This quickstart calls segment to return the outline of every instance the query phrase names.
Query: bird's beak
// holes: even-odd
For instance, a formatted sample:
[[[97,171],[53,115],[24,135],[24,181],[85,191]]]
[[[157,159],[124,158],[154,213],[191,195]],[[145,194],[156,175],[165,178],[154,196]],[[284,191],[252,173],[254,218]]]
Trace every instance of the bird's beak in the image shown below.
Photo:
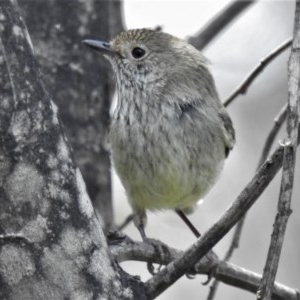
[[[84,40],[83,39],[82,43],[91,48],[97,51],[99,51],[103,53],[110,53],[112,51],[111,48],[110,44],[107,42],[100,41],[88,39]]]

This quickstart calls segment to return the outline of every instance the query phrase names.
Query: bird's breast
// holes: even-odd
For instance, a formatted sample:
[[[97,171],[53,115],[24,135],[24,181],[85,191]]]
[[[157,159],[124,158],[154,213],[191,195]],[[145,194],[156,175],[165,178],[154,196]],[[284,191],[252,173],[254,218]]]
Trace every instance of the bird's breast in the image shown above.
[[[139,206],[150,209],[175,208],[184,208],[192,206],[204,194],[215,179],[221,168],[222,162],[222,156],[213,149],[219,147],[218,143],[212,146],[213,140],[200,131],[195,134],[195,129],[191,131],[190,125],[184,124],[172,107],[156,107],[146,106],[142,107],[133,102],[122,104],[115,113],[110,127],[110,139],[114,166],[126,190],[129,200],[134,207]]]

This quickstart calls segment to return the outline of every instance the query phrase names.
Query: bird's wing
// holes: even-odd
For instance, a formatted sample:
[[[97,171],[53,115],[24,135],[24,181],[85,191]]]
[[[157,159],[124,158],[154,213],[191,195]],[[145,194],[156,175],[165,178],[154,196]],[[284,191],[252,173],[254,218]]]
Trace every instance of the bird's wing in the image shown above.
[[[191,135],[191,131],[195,131],[195,129],[200,129],[206,131],[211,131],[217,133],[221,128],[221,136],[223,137],[225,150],[225,156],[227,157],[230,151],[233,147],[235,143],[235,131],[231,119],[228,114],[224,107],[220,104],[218,107],[212,106],[204,108],[202,101],[198,100],[187,103],[183,102],[179,105],[180,111],[180,119],[189,119],[192,126],[192,128],[189,128]],[[199,134],[199,132],[195,132],[195,134]]]
[[[233,127],[232,121],[225,109],[224,107],[219,113],[219,116],[223,126],[222,125],[223,135],[224,133],[225,150],[226,158],[233,147],[235,143],[235,131]]]

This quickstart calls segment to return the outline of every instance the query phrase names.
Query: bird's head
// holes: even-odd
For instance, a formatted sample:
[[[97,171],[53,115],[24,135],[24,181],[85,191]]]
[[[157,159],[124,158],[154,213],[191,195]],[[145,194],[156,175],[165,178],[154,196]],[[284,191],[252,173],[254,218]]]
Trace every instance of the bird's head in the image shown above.
[[[137,83],[150,84],[162,80],[171,74],[175,74],[179,72],[183,73],[190,68],[194,68],[198,64],[205,64],[205,60],[201,53],[186,42],[169,34],[159,31],[148,29],[135,29],[122,32],[109,42],[105,42],[94,40],[84,40],[83,43],[92,48],[103,53],[106,58],[108,58],[111,63],[119,81],[121,80],[123,84],[131,85]]]

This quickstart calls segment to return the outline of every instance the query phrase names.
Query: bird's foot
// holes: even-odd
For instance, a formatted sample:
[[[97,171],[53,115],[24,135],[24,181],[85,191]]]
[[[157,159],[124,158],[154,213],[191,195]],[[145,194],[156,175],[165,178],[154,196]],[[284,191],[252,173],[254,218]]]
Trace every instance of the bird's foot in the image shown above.
[[[158,240],[150,238],[144,237],[143,240],[146,243],[152,246],[157,254],[157,258],[158,257],[160,261],[164,261],[164,257],[171,254],[170,253],[168,247],[164,244]],[[150,274],[154,275],[158,272],[159,272],[162,266],[162,264],[160,264],[156,270],[153,264],[153,263],[148,262],[147,264],[147,268]]]
[[[215,278],[215,276],[217,269],[217,265],[214,265],[211,269],[210,267],[209,273],[207,275],[207,279],[206,281],[201,284],[203,285],[208,285],[211,281],[214,276]]]

